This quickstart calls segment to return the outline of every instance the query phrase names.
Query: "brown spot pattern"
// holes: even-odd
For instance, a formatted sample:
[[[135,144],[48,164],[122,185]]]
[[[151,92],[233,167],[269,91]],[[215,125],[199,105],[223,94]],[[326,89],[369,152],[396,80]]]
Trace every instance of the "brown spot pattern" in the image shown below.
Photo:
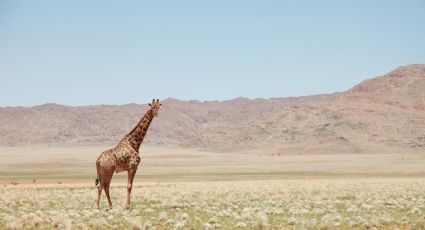
[[[151,107],[133,130],[122,139],[116,147],[105,151],[101,153],[96,162],[97,171],[99,183],[98,188],[98,192],[97,207],[99,208],[100,195],[103,188],[108,199],[110,209],[112,206],[109,195],[109,187],[113,174],[124,171],[128,171],[128,183],[127,188],[128,192],[127,201],[127,208],[130,208],[130,197],[134,176],[141,161],[141,158],[139,154],[139,149],[153,119],[157,115],[161,105],[158,99],[152,101]]]

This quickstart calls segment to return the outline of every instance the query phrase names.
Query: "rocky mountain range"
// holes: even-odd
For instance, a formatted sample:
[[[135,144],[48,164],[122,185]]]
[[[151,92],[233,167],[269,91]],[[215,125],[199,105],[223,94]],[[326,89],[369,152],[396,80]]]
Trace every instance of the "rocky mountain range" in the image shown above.
[[[288,98],[254,99],[238,98],[227,101],[186,101],[170,98],[165,99],[159,117],[154,120],[145,141],[145,145],[190,147],[222,152],[242,151],[247,152],[263,151],[273,154],[364,153],[425,152],[425,64],[415,64],[401,67],[385,75],[364,81],[345,92],[323,95]],[[149,106],[138,104],[81,106],[76,107],[54,104],[46,104],[41,106],[27,107],[0,107],[0,146],[112,146],[119,142],[137,123]]]

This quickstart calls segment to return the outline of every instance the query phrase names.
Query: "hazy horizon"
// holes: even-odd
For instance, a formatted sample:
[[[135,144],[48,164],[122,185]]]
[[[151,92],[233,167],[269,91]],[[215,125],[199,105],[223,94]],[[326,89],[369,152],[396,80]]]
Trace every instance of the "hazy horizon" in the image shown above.
[[[344,91],[366,79],[382,75],[400,66],[425,62],[425,31],[420,29],[425,23],[425,3],[421,1],[406,1],[389,4],[385,1],[360,1],[345,3],[334,1],[317,2],[311,1],[294,2],[226,1],[203,2],[189,1],[168,2],[162,1],[105,3],[101,1],[52,2],[48,1],[1,1],[0,6],[0,80],[0,106],[30,106],[52,103],[76,106],[106,104],[146,103],[153,97],[163,99],[171,97],[183,100],[222,101],[238,97],[257,98],[290,97],[305,96]]]

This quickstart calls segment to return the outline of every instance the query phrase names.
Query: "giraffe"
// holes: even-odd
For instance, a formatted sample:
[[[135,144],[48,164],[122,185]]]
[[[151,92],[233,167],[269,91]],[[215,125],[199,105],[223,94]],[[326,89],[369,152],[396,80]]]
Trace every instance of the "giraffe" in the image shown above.
[[[99,210],[99,205],[102,189],[104,189],[107,198],[110,210],[112,206],[109,193],[110,183],[114,172],[118,173],[120,172],[127,171],[128,176],[127,187],[127,201],[126,208],[130,210],[130,199],[133,181],[135,175],[139,164],[141,160],[139,153],[139,149],[154,117],[158,115],[159,108],[162,104],[159,103],[159,99],[153,99],[152,102],[148,104],[150,108],[132,131],[123,138],[116,147],[105,151],[101,153],[96,162],[97,176],[95,183],[98,189],[97,203],[97,207]]]

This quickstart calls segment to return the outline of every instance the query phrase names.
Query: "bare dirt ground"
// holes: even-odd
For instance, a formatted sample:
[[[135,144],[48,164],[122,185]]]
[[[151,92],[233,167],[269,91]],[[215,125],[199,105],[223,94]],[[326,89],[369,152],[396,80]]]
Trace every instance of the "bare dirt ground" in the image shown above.
[[[214,153],[199,151],[195,149],[184,149],[143,147],[141,151],[142,161],[140,165],[136,179],[136,183],[143,182],[196,181],[249,180],[276,179],[298,179],[362,177],[425,177],[425,154],[336,154],[304,155],[273,155],[266,152],[236,153]],[[19,148],[1,147],[0,152],[0,183],[5,186],[15,182],[19,184],[32,184],[59,183],[63,184],[84,183],[92,184],[96,176],[95,162],[100,152],[107,149],[107,147],[92,148]],[[127,175],[123,173],[115,174],[114,179],[116,183],[124,182]]]

